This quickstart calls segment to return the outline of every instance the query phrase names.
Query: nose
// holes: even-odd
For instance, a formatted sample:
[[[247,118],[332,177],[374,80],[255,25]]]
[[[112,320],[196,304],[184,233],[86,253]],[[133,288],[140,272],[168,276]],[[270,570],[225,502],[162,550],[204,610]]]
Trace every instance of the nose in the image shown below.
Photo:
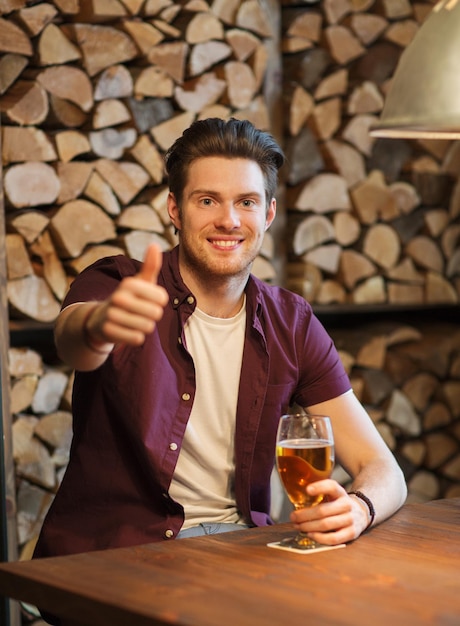
[[[223,203],[220,208],[216,215],[215,223],[216,227],[223,228],[230,230],[240,227],[241,223],[239,212],[233,203]]]

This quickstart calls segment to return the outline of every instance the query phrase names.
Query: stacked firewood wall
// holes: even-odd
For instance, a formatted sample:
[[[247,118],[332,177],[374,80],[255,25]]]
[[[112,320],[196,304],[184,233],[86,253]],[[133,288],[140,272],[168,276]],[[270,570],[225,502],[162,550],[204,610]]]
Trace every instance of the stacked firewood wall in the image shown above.
[[[170,144],[194,119],[211,116],[248,118],[261,128],[281,130],[288,159],[280,210],[285,228],[282,247],[268,234],[254,270],[264,280],[281,280],[277,267],[281,249],[286,252],[286,285],[316,305],[458,305],[460,297],[460,187],[458,183],[460,151],[456,142],[374,141],[367,131],[377,118],[397,60],[432,6],[430,2],[411,3],[407,0],[334,0],[281,2],[281,25],[274,19],[272,2],[255,0],[60,0],[47,2],[0,0],[0,101],[10,319],[52,323],[74,275],[103,254],[121,253],[141,259],[149,242],[156,241],[165,249],[176,243],[165,212],[165,184],[161,157]],[[430,325],[360,326],[359,340],[353,328],[331,329],[358,394],[406,471],[412,500],[460,494],[460,343],[459,328]],[[27,557],[66,466],[71,435],[70,394],[73,373],[28,347],[10,349],[11,403],[18,492],[18,538],[22,554]],[[282,116],[276,110],[276,92],[283,86]]]
[[[406,0],[325,0],[318,2],[287,0],[283,12],[284,92],[286,99],[286,149],[291,165],[287,178],[288,236],[288,286],[317,304],[372,304],[409,305],[456,304],[460,299],[460,147],[458,142],[434,141],[377,140],[368,133],[382,109],[385,95],[400,56],[433,6],[430,2],[410,2]]]
[[[257,0],[214,0],[211,6],[203,0],[174,3],[170,0],[116,0],[102,1],[57,0],[53,3],[4,0],[0,28],[0,110],[2,114],[3,178],[7,216],[8,294],[12,315],[45,322],[54,321],[71,278],[92,261],[106,254],[123,253],[142,260],[148,242],[155,241],[164,249],[176,243],[165,212],[163,153],[194,119],[210,116],[248,118],[264,129],[270,126],[267,100],[264,96],[265,79],[270,70],[270,42],[274,30],[267,9]],[[269,234],[255,269],[262,278],[274,278],[272,263],[273,247]]]
[[[407,480],[410,501],[425,501],[438,498],[460,496],[460,325],[448,322],[420,322],[415,318],[407,323],[391,321],[379,322],[360,322],[358,333],[351,326],[330,330],[351,379],[354,391],[368,410],[378,430],[399,461]]]
[[[402,465],[409,485],[409,500],[421,500],[460,494],[460,327],[445,325],[433,311],[431,324],[417,324],[417,310],[443,305],[458,308],[460,293],[460,142],[388,140],[372,138],[368,130],[377,122],[398,60],[435,3],[404,0],[328,0],[316,1],[283,0],[281,45],[283,56],[284,134],[289,167],[286,176],[286,285],[315,305],[318,311],[333,309],[345,311],[414,309],[410,324],[372,324],[361,314],[354,323],[342,322],[342,328],[328,327],[346,363],[356,393],[369,410],[381,434]]]

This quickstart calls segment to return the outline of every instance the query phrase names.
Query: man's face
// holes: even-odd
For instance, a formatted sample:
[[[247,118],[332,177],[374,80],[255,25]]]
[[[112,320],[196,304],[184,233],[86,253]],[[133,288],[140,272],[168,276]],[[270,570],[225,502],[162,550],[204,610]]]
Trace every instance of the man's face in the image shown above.
[[[253,261],[259,252],[265,231],[273,220],[276,212],[276,201],[272,200],[267,211],[263,173],[258,164],[251,160],[240,158],[231,159],[223,157],[204,157],[194,161],[189,168],[187,181],[183,194],[183,206],[179,209],[172,193],[168,199],[168,211],[174,225],[180,232],[181,259],[188,268],[201,273],[206,272],[209,278],[228,277],[247,274]]]

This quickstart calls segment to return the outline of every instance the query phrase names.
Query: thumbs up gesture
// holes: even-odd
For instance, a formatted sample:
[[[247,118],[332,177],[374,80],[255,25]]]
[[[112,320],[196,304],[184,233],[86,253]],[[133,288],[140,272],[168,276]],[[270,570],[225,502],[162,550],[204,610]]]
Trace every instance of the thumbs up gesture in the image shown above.
[[[144,342],[146,336],[154,331],[157,322],[162,318],[165,307],[168,301],[168,295],[165,289],[156,283],[162,264],[162,251],[156,244],[151,244],[147,250],[142,268],[136,276],[124,278],[109,299],[96,308],[87,325],[87,330],[95,341],[101,343],[140,345]]]

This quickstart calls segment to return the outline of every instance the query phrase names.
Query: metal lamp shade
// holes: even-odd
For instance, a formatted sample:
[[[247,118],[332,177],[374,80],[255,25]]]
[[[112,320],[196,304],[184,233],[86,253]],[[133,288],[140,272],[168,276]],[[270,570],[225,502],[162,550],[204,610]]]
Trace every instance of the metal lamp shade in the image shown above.
[[[371,135],[376,137],[401,138],[460,139],[460,0],[443,0],[436,5],[411,42],[402,54],[391,84],[379,122],[370,129]]]

